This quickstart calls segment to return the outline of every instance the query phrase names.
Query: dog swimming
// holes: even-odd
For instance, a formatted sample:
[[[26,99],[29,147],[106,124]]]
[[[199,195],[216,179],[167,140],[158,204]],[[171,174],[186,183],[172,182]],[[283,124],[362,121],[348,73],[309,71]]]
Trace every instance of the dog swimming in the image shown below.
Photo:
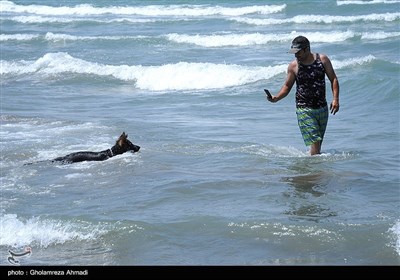
[[[140,146],[134,144],[128,139],[128,135],[123,132],[117,140],[114,146],[109,149],[97,152],[87,151],[82,151],[71,153],[67,155],[55,158],[49,161],[52,162],[59,162],[63,164],[67,164],[85,161],[103,161],[115,156],[120,155],[129,151],[133,153],[140,151]],[[28,163],[24,165],[29,165],[34,163]]]
[[[52,162],[73,163],[85,161],[103,161],[108,159],[114,156],[122,154],[129,151],[134,153],[140,151],[140,146],[134,144],[126,138],[129,136],[123,132],[116,142],[114,146],[109,149],[98,152],[84,151],[76,152],[60,157],[53,159]]]

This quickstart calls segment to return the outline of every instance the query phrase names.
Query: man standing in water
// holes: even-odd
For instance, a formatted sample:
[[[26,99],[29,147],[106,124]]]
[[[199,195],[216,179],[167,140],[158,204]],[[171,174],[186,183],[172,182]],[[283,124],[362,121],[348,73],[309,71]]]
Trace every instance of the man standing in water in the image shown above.
[[[286,81],[276,96],[267,97],[268,101],[275,103],[288,95],[295,82],[296,82],[296,111],[299,127],[306,146],[310,146],[310,155],[321,154],[321,146],[324,136],[328,120],[329,113],[326,98],[326,93],[325,74],[330,82],[333,95],[333,100],[330,105],[330,111],[334,116],[339,110],[339,83],[336,75],[330,60],[325,54],[311,53],[309,40],[303,36],[298,36],[292,41],[292,45],[289,53],[295,54],[296,59],[289,64],[288,68]]]

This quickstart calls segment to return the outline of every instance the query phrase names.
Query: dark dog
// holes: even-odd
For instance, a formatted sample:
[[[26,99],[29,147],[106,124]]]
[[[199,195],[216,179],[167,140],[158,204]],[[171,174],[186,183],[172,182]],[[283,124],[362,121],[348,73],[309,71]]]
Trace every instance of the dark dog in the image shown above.
[[[129,151],[133,152],[139,152],[140,146],[135,145],[127,139],[128,135],[123,132],[116,142],[116,144],[111,148],[103,151],[97,152],[84,151],[76,152],[66,155],[67,156],[58,157],[52,160],[52,162],[59,161],[63,163],[72,163],[86,161],[103,161],[117,155],[119,155]]]

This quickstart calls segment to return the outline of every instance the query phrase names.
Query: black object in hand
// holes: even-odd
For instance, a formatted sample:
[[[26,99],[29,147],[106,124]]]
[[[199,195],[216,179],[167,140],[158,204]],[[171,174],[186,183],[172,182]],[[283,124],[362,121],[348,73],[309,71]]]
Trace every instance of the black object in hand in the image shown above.
[[[267,89],[264,89],[265,92],[269,99],[272,99],[272,95],[270,93]]]

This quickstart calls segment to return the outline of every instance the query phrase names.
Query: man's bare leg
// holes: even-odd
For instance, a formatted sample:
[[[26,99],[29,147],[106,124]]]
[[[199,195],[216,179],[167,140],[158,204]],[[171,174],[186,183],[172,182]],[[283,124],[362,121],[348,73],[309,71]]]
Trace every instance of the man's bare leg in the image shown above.
[[[313,155],[320,154],[321,152],[321,141],[318,141],[314,143],[310,146],[310,154]]]

